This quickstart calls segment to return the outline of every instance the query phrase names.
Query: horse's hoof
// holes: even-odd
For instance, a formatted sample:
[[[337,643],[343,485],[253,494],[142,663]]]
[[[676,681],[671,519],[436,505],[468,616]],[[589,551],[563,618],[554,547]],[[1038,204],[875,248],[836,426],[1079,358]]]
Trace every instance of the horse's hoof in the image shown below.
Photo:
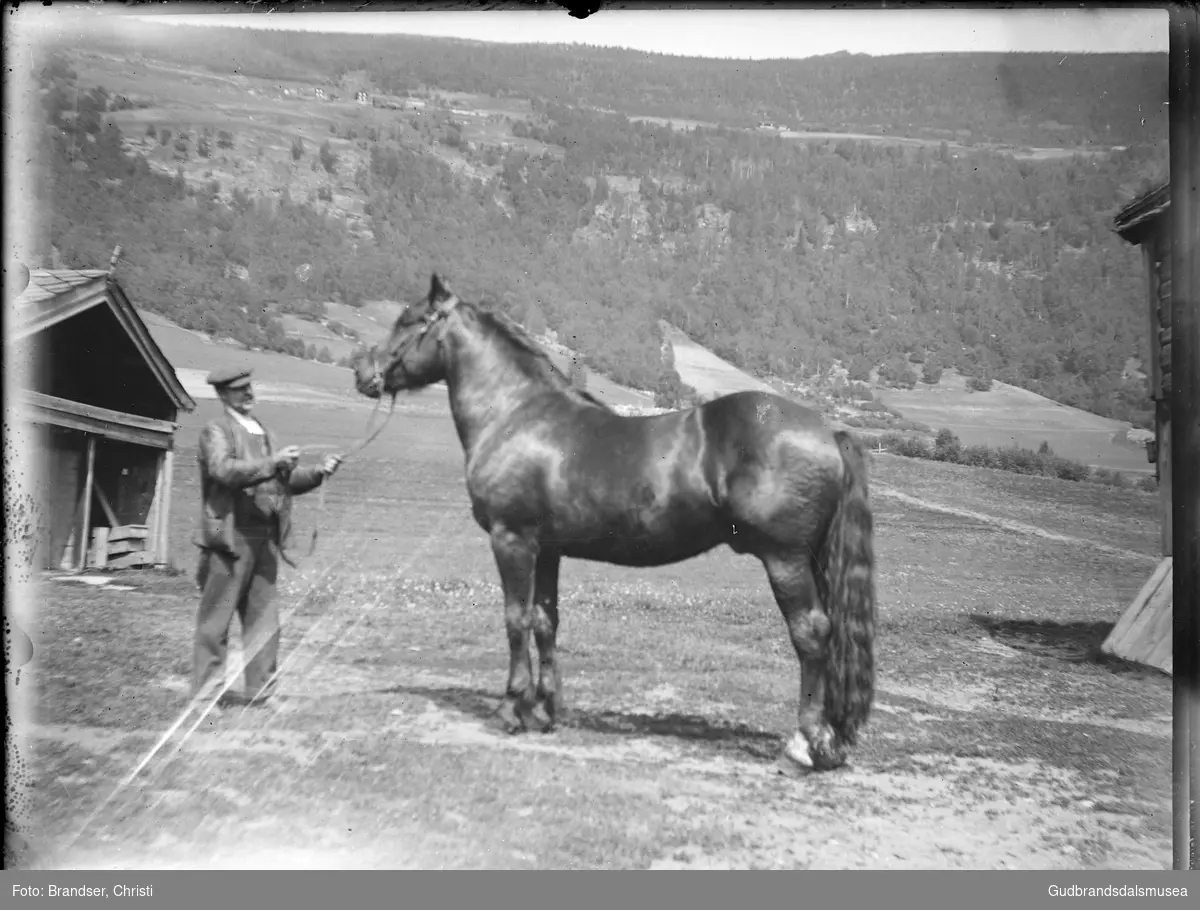
[[[508,703],[502,703],[496,712],[496,717],[503,731],[509,735],[516,735],[523,732],[527,728],[524,722],[520,717],[518,713],[514,710],[514,706]]]
[[[837,769],[845,764],[847,756],[845,748],[838,744],[832,731],[824,727],[819,733],[809,744],[809,753],[814,768],[819,771],[828,771]]]
[[[816,770],[807,739],[802,733],[797,732],[785,747],[777,763],[777,769],[780,774],[793,778],[807,776]]]
[[[555,726],[555,717],[545,708],[544,704],[538,703],[529,713],[528,721],[529,719],[531,729],[536,729],[543,733],[547,733],[552,732]]]

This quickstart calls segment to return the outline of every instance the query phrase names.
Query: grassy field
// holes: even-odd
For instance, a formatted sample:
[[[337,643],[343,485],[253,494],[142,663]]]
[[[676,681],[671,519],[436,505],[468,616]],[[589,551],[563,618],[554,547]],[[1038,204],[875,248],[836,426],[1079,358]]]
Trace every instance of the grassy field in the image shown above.
[[[34,780],[18,822],[31,847],[24,862],[37,867],[453,868],[1169,868],[1171,681],[1160,674],[1096,660],[1095,648],[1152,571],[1158,554],[1155,496],[880,456],[873,467],[879,572],[879,696],[862,744],[842,772],[799,780],[776,774],[774,757],[795,723],[796,663],[760,567],[725,550],[678,566],[642,572],[568,561],[563,570],[561,649],[568,717],[556,735],[507,738],[491,724],[508,665],[498,586],[486,539],[469,517],[460,452],[440,391],[408,398],[383,435],[330,482],[323,509],[315,493],[297,503],[299,551],[319,527],[318,551],[281,583],[286,703],[263,709],[188,719],[127,787],[115,789],[181,715],[190,657],[196,553],[187,542],[199,498],[193,450],[199,427],[217,408],[204,399],[179,434],[172,535],[180,575],[123,572],[118,590],[47,579],[33,629],[37,713],[27,732]],[[259,413],[290,443],[345,448],[361,435],[369,409],[278,402],[266,396]],[[347,372],[294,361],[297,371],[323,371],[331,390]],[[1059,536],[1052,540],[1007,529],[1003,522],[1033,524]]]
[[[921,382],[911,390],[889,389],[876,391],[876,398],[902,413],[905,418],[927,424],[935,429],[950,428],[964,445],[1017,446],[1036,450],[1044,440],[1061,456],[1087,464],[1119,471],[1145,473],[1154,470],[1147,462],[1144,448],[1116,440],[1130,425],[1056,402],[1032,392],[998,382],[987,393],[966,389],[965,378],[948,368],[934,387]]]

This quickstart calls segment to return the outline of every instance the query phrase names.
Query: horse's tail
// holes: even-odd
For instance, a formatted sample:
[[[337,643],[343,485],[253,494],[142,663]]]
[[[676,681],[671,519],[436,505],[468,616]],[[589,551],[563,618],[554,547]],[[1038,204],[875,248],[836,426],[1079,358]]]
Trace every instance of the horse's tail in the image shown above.
[[[874,645],[876,606],[874,574],[873,516],[869,504],[867,454],[861,442],[848,432],[838,430],[835,435],[845,469],[841,497],[824,542],[818,574],[823,577],[825,609],[830,621],[825,679],[825,716],[839,740],[847,745],[855,745],[859,727],[867,721],[873,703],[875,682]]]

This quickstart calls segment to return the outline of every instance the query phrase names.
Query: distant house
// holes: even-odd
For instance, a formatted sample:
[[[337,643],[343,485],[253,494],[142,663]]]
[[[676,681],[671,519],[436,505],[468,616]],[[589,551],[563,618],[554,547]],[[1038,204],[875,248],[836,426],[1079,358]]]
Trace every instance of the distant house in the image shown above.
[[[42,567],[83,569],[90,565],[122,566],[170,564],[169,525],[176,421],[179,411],[193,411],[196,406],[117,281],[108,272],[96,270],[33,269],[27,283],[7,306],[11,320],[5,352],[30,366],[27,384],[15,395],[34,432],[37,460],[43,470],[39,492],[38,558]]]

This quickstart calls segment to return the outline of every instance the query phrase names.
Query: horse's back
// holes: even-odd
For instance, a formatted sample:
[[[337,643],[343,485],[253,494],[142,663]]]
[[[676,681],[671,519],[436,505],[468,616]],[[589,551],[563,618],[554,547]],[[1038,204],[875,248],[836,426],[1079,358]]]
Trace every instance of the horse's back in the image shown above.
[[[764,452],[782,442],[807,451],[818,457],[829,458],[838,451],[837,437],[818,411],[775,394],[758,391],[743,391],[720,397],[699,406],[706,434],[712,443],[722,447],[732,447],[751,457],[760,451]]]

